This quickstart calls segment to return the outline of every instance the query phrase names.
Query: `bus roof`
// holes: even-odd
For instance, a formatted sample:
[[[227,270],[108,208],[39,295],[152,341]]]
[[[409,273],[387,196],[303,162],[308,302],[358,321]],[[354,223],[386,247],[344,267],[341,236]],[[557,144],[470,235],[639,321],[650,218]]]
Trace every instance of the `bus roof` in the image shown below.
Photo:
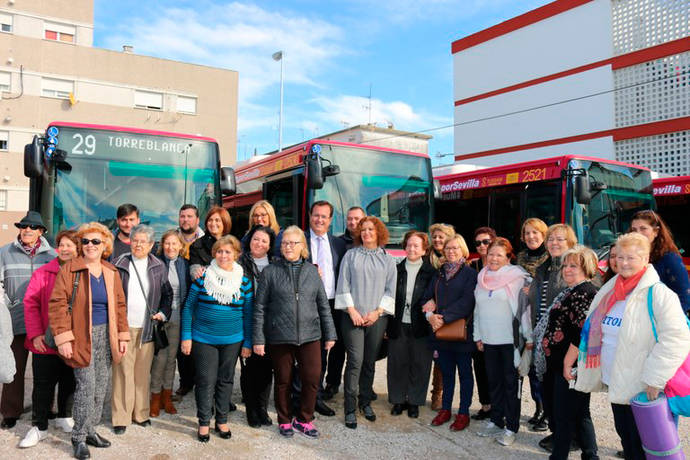
[[[690,194],[690,176],[676,176],[672,177],[657,178],[653,180],[653,190],[655,196],[673,196],[686,195]]]
[[[213,138],[202,136],[154,130],[150,130],[138,128],[116,126],[110,125],[104,125],[85,123],[54,121],[47,126],[49,126],[80,128],[131,133],[144,134],[148,135],[173,137],[198,140],[217,143],[217,141]]]
[[[595,161],[603,163],[636,168],[642,170],[649,170],[644,167],[601,158],[571,155],[555,157],[494,167],[483,168],[471,171],[442,175],[434,178],[440,181],[441,193],[448,193],[456,191],[489,187],[552,179],[560,176],[561,172],[567,165],[570,160],[576,160]]]
[[[313,139],[312,140],[289,147],[281,152],[270,152],[266,157],[258,161],[250,162],[240,165],[235,168],[236,180],[238,184],[249,180],[268,175],[292,168],[300,164],[304,153],[308,152],[313,144],[340,146],[352,147],[370,150],[382,151],[426,158],[430,158],[426,154],[363,144],[356,144],[329,140]]]

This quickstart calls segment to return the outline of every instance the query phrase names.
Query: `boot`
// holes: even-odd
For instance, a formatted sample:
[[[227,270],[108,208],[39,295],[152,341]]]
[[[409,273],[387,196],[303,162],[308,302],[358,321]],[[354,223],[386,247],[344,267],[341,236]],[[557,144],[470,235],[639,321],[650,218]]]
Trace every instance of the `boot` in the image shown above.
[[[161,393],[151,393],[150,404],[150,416],[153,417],[158,417],[160,413],[161,397]]]
[[[431,409],[436,411],[440,409],[442,404],[442,392],[443,388],[442,381],[442,375],[441,371],[440,366],[434,363],[432,375],[433,375],[432,381],[431,402]]]
[[[529,419],[527,423],[531,425],[534,425],[538,423],[544,412],[543,410],[543,406],[541,401],[537,401],[539,402],[536,402],[536,409],[534,415]]]
[[[177,411],[172,401],[172,389],[163,389],[161,395],[161,402],[164,409],[166,413],[171,414],[177,414]]]

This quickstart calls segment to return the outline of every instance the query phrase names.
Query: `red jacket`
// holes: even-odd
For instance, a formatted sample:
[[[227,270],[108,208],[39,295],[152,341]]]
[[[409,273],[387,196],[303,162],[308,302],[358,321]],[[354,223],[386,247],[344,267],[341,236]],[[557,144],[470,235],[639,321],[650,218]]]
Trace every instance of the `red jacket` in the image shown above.
[[[25,348],[33,353],[42,354],[57,354],[56,350],[46,347],[47,351],[42,353],[35,349],[32,342],[33,338],[44,334],[49,323],[48,316],[49,302],[60,266],[57,256],[48,263],[37,269],[33,274],[27,288],[24,300],[24,316],[26,331]]]

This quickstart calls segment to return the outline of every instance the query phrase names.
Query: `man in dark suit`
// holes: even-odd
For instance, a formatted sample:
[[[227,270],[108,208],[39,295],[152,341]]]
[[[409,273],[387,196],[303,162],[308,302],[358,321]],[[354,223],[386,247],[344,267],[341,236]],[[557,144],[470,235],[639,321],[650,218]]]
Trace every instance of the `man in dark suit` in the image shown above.
[[[320,415],[331,416],[335,415],[335,411],[324,403],[324,399],[332,397],[338,390],[340,384],[345,358],[345,350],[341,339],[340,326],[340,316],[341,312],[334,309],[334,301],[340,265],[342,259],[346,251],[345,241],[328,233],[333,215],[333,207],[328,201],[318,201],[313,203],[310,209],[309,229],[305,233],[310,255],[309,261],[317,265],[328,297],[338,337],[335,346],[328,352],[322,349],[322,367],[319,391],[315,409]],[[328,369],[327,388],[323,389],[323,381]],[[298,392],[293,391],[293,395]]]
[[[353,238],[354,232],[358,225],[360,220],[366,217],[366,212],[362,207],[358,206],[353,206],[348,209],[346,217],[346,231],[339,238],[343,240],[346,245],[346,249],[350,249],[354,246],[354,242]]]

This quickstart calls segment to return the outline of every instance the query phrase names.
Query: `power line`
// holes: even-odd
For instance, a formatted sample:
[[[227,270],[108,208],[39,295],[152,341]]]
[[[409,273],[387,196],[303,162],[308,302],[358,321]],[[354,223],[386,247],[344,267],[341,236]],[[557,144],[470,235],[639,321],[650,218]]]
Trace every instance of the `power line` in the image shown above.
[[[423,134],[435,131],[491,120],[510,116],[559,105],[594,97],[625,90],[673,78],[677,78],[690,73],[690,71],[683,71],[664,77],[628,85],[621,87],[568,99],[533,107],[491,116],[440,126],[403,134],[392,135],[366,141],[372,143],[388,139],[403,137],[410,137],[419,134]]]

